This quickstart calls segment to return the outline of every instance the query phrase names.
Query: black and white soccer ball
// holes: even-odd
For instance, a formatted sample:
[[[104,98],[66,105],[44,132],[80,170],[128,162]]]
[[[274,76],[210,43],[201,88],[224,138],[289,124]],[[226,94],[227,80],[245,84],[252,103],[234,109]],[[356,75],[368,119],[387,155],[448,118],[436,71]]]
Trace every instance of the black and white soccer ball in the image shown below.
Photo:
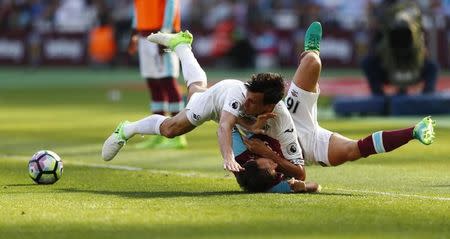
[[[56,153],[49,150],[41,150],[34,154],[29,162],[28,166],[29,172],[29,176],[38,184],[53,184],[61,178],[63,171],[63,163],[60,157]]]

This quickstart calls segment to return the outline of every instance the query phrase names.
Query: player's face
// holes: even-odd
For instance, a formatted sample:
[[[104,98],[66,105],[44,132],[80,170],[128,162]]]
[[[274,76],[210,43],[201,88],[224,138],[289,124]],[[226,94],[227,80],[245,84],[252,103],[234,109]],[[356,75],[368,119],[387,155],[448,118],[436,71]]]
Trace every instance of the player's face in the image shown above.
[[[246,114],[250,115],[257,116],[264,113],[271,112],[270,106],[268,105],[264,105],[263,102],[264,97],[264,93],[255,92],[247,91],[246,100],[245,98],[244,106],[244,110]]]
[[[269,171],[271,175],[277,174],[275,170],[278,165],[270,159],[266,158],[260,158],[256,159],[256,161],[257,164],[259,169],[261,170],[265,170]]]

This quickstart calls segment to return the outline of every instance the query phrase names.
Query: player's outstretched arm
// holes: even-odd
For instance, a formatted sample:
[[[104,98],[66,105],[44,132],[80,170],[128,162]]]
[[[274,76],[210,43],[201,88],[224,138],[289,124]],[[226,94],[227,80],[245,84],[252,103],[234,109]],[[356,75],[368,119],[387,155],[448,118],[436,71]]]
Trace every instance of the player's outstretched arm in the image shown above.
[[[295,178],[303,181],[306,177],[306,173],[304,167],[301,165],[296,165],[292,163],[287,159],[284,158],[274,151],[268,147],[267,147],[265,143],[259,139],[247,139],[244,137],[243,139],[246,146],[250,151],[259,155],[266,158],[272,159],[280,167],[280,171],[284,174]]]
[[[222,111],[219,123],[218,132],[218,138],[220,150],[224,161],[224,169],[228,170],[232,172],[237,172],[245,170],[235,161],[233,152],[232,147],[232,130],[235,125],[237,121],[237,117],[230,113],[226,111]]]

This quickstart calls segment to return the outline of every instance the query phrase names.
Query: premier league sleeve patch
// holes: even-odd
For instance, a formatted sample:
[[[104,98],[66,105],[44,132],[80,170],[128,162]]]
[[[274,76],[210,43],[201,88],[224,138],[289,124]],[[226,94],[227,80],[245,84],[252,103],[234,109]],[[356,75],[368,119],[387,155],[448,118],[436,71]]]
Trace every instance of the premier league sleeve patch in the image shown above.
[[[298,150],[296,142],[294,142],[290,143],[287,147],[286,150],[289,155],[293,155],[297,154],[299,150]]]
[[[224,103],[222,110],[226,111],[232,114],[237,117],[239,117],[240,109],[242,105],[242,103],[239,99],[232,97],[228,97],[226,101]]]
[[[235,110],[238,110],[240,107],[240,103],[238,101],[234,100],[235,101],[231,101],[230,104],[231,108]]]

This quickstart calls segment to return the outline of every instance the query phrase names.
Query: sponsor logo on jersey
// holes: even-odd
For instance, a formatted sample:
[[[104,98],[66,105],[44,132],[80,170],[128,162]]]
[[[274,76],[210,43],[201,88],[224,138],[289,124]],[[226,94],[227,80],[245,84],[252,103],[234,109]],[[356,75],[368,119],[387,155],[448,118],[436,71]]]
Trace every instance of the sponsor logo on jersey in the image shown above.
[[[295,155],[298,151],[296,142],[294,142],[290,143],[287,147],[287,151],[289,155]]]

